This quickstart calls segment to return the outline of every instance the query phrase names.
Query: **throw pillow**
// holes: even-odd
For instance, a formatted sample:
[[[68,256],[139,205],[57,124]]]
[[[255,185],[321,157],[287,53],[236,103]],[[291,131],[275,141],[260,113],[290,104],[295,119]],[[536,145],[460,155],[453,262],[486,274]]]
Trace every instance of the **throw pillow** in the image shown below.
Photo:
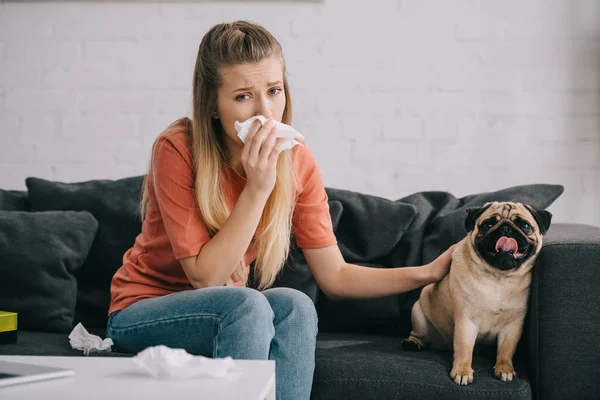
[[[37,213],[9,211],[0,211],[0,289],[0,305],[3,310],[17,312],[19,329],[36,330],[67,333],[72,329],[77,293],[77,283],[73,273],[81,267],[87,256],[98,229],[98,223],[90,213],[69,211],[61,212],[43,212]]]
[[[0,210],[13,211],[30,211],[31,207],[28,198],[27,191],[5,190],[0,189]]]
[[[141,231],[141,220],[139,210],[143,177],[139,176],[117,180],[95,180],[77,183],[68,183],[54,182],[36,178],[27,178],[26,182],[33,211],[62,210],[89,211],[98,221],[98,233],[90,251],[89,255],[83,266],[76,274],[79,287],[77,299],[76,322],[82,322],[83,326],[105,328],[110,298],[110,283],[115,272],[121,267],[123,255],[134,243],[136,237]]]

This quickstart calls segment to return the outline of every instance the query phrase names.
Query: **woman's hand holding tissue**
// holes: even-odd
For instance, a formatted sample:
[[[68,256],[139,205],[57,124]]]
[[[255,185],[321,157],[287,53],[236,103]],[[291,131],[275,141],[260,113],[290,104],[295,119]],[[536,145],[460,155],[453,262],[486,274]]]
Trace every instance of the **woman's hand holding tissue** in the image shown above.
[[[270,194],[274,187],[276,179],[276,168],[278,157],[282,150],[280,145],[283,139],[276,137],[277,126],[274,120],[270,119],[263,124],[258,120],[254,121],[246,139],[242,153],[241,158],[242,165],[245,171],[247,182],[245,187],[254,194],[266,200]]]

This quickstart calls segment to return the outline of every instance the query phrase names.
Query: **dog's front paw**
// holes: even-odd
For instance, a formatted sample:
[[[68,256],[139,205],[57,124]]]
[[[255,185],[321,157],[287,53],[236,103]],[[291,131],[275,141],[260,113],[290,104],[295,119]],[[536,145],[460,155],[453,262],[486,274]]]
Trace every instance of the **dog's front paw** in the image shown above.
[[[517,375],[517,374],[512,366],[507,363],[499,363],[494,366],[494,376],[502,381],[512,381]]]
[[[405,351],[420,351],[423,347],[422,343],[417,339],[412,336],[408,338],[401,341],[401,345]]]
[[[468,365],[454,365],[450,373],[450,376],[455,383],[460,385],[464,385],[471,384],[474,378],[474,372],[472,368]]]

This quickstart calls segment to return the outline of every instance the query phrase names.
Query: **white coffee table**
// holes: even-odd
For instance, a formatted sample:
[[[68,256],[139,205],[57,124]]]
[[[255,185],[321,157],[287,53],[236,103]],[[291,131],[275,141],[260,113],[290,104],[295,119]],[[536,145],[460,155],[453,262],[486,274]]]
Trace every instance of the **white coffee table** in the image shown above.
[[[34,399],[55,400],[78,399],[92,400],[143,399],[179,400],[188,399],[228,399],[275,400],[275,361],[235,360],[242,369],[225,378],[198,378],[171,380],[157,379],[143,373],[133,362],[131,358],[87,357],[21,356],[0,356],[0,360],[74,369],[74,376],[11,386],[0,388],[0,399],[6,400],[19,399]]]

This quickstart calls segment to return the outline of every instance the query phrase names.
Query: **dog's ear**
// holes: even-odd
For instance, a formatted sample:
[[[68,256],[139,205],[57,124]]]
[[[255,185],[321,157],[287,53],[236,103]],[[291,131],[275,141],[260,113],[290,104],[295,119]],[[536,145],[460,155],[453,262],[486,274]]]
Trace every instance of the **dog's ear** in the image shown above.
[[[487,203],[480,207],[471,207],[466,210],[467,214],[465,221],[465,228],[467,232],[471,232],[474,228],[477,220],[491,205],[491,203]]]
[[[530,212],[534,218],[540,229],[541,235],[545,235],[549,228],[551,221],[552,217],[551,213],[545,210],[536,210],[527,204],[526,207]]]

